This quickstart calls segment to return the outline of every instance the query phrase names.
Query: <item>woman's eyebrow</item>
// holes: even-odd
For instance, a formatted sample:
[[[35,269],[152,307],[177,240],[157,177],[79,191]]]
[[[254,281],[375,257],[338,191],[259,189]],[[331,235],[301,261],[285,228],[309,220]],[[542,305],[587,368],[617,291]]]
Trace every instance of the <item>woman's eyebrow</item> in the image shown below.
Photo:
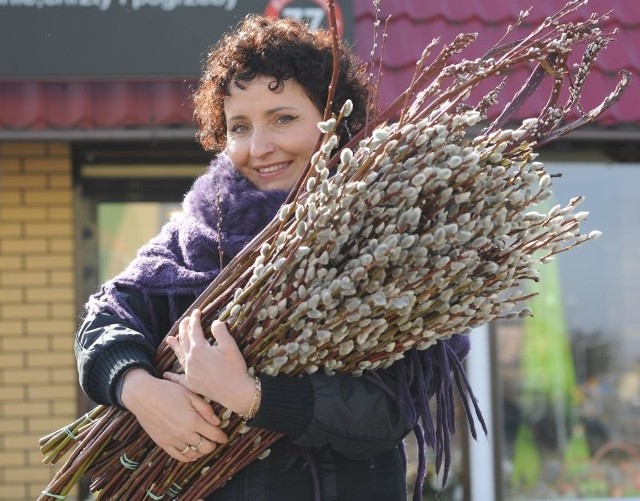
[[[279,106],[275,107],[265,110],[264,115],[272,115],[280,112],[286,110],[290,110],[295,111],[298,109],[293,106],[289,106],[283,105],[285,106]],[[243,120],[247,118],[247,115],[243,114],[240,114],[231,116],[226,120],[230,121],[239,120]]]
[[[265,111],[265,114],[268,115],[274,114],[285,110],[295,110],[297,109],[293,106],[289,106],[283,105],[284,106],[279,106],[269,109]]]

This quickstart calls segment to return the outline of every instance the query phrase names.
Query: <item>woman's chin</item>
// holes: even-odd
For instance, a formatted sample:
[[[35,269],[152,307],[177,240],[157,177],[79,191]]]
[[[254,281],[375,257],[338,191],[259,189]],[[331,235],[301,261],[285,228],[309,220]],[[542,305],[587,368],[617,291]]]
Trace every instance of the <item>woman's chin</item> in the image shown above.
[[[293,179],[289,176],[279,176],[270,179],[266,179],[261,177],[254,182],[256,186],[260,191],[275,190],[280,190],[289,191],[295,185],[296,179]]]

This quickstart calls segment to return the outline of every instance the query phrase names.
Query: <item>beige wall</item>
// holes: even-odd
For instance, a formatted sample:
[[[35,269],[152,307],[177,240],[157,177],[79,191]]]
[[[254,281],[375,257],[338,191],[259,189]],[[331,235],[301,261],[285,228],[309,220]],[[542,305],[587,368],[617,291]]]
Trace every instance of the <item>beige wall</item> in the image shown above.
[[[38,445],[39,437],[72,421],[77,413],[76,404],[77,392],[75,364],[73,354],[73,335],[76,328],[74,290],[74,230],[71,156],[68,145],[59,143],[0,142],[0,386],[0,498],[5,501],[22,501],[36,498],[53,475],[55,468],[43,465]]]

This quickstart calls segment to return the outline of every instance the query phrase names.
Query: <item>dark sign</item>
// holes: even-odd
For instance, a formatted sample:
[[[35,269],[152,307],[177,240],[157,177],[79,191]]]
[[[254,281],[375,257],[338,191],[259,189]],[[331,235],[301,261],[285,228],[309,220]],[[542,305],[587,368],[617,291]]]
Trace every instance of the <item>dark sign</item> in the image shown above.
[[[8,80],[43,79],[51,80],[68,79],[177,79],[198,77],[208,49],[222,33],[229,30],[247,14],[253,12],[308,20],[310,26],[327,26],[326,0],[57,0],[0,0],[0,79]],[[352,27],[352,0],[337,0],[338,25],[344,37],[350,38]]]

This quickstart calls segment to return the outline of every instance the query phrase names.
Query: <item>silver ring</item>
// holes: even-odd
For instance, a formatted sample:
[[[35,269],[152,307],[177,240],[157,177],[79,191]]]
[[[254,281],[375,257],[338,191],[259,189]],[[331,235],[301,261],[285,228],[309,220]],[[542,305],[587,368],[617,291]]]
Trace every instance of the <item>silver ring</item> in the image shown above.
[[[179,453],[184,455],[185,454],[189,452],[192,448],[188,443],[183,450],[179,450]]]
[[[200,448],[204,441],[204,438],[201,434],[200,436],[200,441],[198,445],[194,447],[194,446],[189,445],[189,449],[192,451],[198,451],[199,447]]]

